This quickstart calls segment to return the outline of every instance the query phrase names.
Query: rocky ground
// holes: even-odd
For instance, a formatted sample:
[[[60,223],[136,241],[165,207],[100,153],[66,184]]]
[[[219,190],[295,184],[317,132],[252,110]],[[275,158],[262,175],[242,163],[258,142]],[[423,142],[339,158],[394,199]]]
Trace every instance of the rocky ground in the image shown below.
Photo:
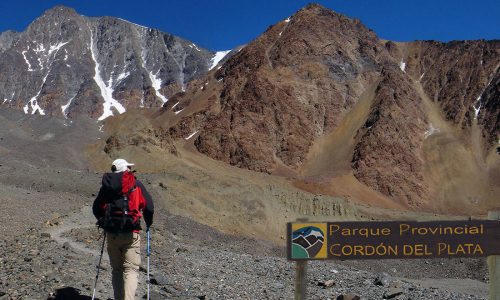
[[[92,293],[102,236],[95,227],[91,213],[92,192],[98,185],[100,174],[93,172],[83,172],[68,170],[55,170],[24,166],[23,170],[34,176],[59,181],[55,185],[62,186],[63,181],[67,183],[64,191],[54,192],[49,189],[38,188],[30,190],[26,182],[18,182],[17,187],[6,182],[7,174],[19,172],[8,164],[3,163],[0,172],[2,183],[2,229],[4,241],[0,246],[1,259],[0,284],[0,299],[89,299]],[[183,217],[172,215],[164,207],[158,205],[152,237],[151,271],[153,279],[151,287],[153,299],[288,299],[293,298],[294,286],[294,264],[284,259],[284,249],[264,241],[227,235]],[[361,261],[347,262],[314,262],[309,265],[308,288],[310,299],[336,299],[341,295],[358,295],[363,299],[485,299],[487,290],[484,278],[487,274],[483,260],[418,260],[403,261],[396,260],[379,262]],[[109,262],[105,253],[97,289],[97,295],[101,300],[112,297]],[[146,294],[145,259],[144,254],[138,296]],[[448,278],[445,280],[431,280],[427,278]],[[26,181],[34,181],[28,175]]]
[[[91,211],[91,205],[100,184],[101,173],[84,168],[86,163],[80,154],[82,150],[69,144],[51,143],[39,138],[47,135],[37,120],[21,123],[0,118],[0,136],[3,140],[0,146],[0,227],[3,237],[0,247],[0,299],[91,299],[102,238],[95,226]],[[213,224],[203,219],[211,214],[196,218],[173,214],[173,208],[180,212],[182,203],[164,199],[165,195],[181,195],[185,191],[194,201],[195,193],[184,186],[191,185],[200,190],[206,189],[204,182],[194,175],[194,168],[178,174],[180,167],[167,169],[166,173],[137,173],[157,202],[154,226],[152,232],[150,266],[152,277],[152,299],[292,299],[294,291],[295,264],[286,260],[284,246],[260,239],[227,234],[200,223]],[[487,298],[487,269],[484,259],[442,259],[438,260],[410,260],[315,262],[309,264],[307,284],[310,299],[353,299],[356,295],[363,299],[481,299]],[[98,300],[112,298],[109,261],[104,253],[97,289]],[[239,187],[235,183],[212,179],[217,174],[197,172],[200,178],[213,177],[207,181],[221,198],[229,190]],[[98,134],[97,126],[88,123],[90,127],[82,126],[74,129],[83,145],[87,139],[95,139]],[[146,295],[146,258],[144,252],[137,297]],[[205,203],[205,210],[214,209],[214,202],[208,202],[210,194],[200,194],[201,203]],[[256,179],[247,178],[244,192],[248,196]],[[57,128],[68,125],[55,123],[46,125],[52,133]],[[268,192],[256,186],[253,192],[267,198]],[[237,172],[230,172],[235,181],[242,181]],[[227,195],[239,205],[232,192]],[[290,197],[298,192],[294,191],[284,195]],[[50,138],[58,141],[59,133]],[[271,177],[264,177],[270,183],[274,182]],[[146,245],[143,234],[142,249]],[[219,203],[221,209],[228,208]],[[304,212],[315,213],[304,208]]]

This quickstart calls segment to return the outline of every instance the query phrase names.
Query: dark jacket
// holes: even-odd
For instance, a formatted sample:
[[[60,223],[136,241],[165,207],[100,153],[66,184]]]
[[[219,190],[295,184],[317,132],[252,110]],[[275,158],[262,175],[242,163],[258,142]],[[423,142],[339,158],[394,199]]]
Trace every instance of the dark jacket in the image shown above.
[[[122,196],[122,179],[124,172],[117,173],[104,173],[102,180],[102,185],[96,198],[93,204],[93,213],[97,220],[103,218],[105,213],[104,204]],[[141,204],[143,216],[147,227],[151,226],[153,222],[154,206],[152,198],[140,180],[135,179],[135,185],[141,189],[144,200]]]

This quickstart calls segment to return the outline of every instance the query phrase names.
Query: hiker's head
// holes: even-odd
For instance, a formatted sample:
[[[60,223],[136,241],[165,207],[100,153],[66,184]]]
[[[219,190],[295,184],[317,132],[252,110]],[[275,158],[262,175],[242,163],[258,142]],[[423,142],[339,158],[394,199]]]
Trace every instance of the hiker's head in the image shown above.
[[[126,171],[127,169],[131,169],[132,165],[133,166],[135,165],[132,163],[130,163],[123,159],[116,159],[112,164],[111,170],[116,173]]]

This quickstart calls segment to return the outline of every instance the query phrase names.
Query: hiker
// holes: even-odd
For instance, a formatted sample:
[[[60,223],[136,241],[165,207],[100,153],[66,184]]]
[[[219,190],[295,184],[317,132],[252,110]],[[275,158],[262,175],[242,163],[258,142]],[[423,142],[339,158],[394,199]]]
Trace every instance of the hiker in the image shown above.
[[[108,238],[107,249],[112,269],[112,282],[115,300],[130,300],[134,299],[137,287],[139,266],[141,261],[140,252],[140,219],[143,212],[147,233],[153,221],[154,205],[151,197],[141,182],[135,178],[132,169],[133,164],[123,159],[116,159],[112,164],[111,173],[105,173],[102,178],[102,185],[93,204],[93,213],[98,221],[98,225],[103,228]]]

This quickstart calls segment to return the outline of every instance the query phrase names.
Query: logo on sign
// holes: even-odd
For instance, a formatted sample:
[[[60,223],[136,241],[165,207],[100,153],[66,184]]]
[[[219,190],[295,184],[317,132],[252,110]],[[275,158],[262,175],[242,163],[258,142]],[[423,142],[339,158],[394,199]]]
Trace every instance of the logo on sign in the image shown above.
[[[326,223],[296,223],[292,225],[291,248],[291,259],[306,259],[317,258],[315,259],[327,258],[327,245],[325,237],[327,230]]]

